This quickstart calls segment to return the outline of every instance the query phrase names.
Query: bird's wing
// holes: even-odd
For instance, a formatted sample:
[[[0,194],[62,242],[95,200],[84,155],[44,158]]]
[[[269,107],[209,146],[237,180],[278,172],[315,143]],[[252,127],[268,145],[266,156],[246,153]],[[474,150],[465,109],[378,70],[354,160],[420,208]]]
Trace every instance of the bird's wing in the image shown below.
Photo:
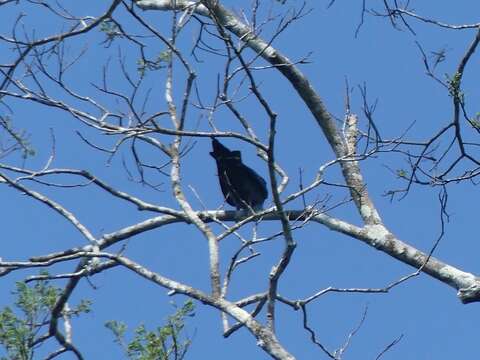
[[[228,204],[235,207],[240,207],[241,202],[240,198],[238,194],[238,184],[236,184],[236,178],[235,174],[229,168],[225,167],[220,164],[218,167],[218,175],[221,189],[225,199]]]
[[[259,174],[249,167],[243,164],[245,173],[247,174],[250,179],[256,183],[256,189],[260,194],[264,201],[268,196],[267,184],[264,178],[259,175]]]

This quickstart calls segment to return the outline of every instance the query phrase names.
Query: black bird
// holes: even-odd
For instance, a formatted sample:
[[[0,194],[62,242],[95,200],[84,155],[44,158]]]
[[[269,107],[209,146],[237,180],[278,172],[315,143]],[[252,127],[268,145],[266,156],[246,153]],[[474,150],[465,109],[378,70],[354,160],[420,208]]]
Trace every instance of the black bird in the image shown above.
[[[257,210],[262,208],[264,202],[268,196],[267,185],[265,180],[252,169],[242,163],[240,151],[231,151],[217,140],[213,138],[212,142],[213,152],[209,153],[216,161],[221,189],[227,203],[239,209],[253,209]]]

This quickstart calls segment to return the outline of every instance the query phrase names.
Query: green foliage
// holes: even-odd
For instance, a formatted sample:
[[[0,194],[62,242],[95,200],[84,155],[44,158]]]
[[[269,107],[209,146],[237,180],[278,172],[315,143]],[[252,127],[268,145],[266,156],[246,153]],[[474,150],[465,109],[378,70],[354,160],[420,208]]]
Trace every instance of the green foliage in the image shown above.
[[[13,140],[16,148],[22,150],[22,156],[25,160],[28,156],[35,156],[35,151],[28,141],[28,137],[25,131],[19,131],[14,128],[11,120],[8,116],[2,117],[0,115],[0,128],[3,128],[6,132]]]
[[[102,32],[106,35],[106,39],[103,43],[107,44],[107,47],[111,45],[111,44],[116,38],[120,38],[123,37],[122,33],[118,25],[110,19],[105,19],[107,20],[102,21],[100,25],[100,31]]]
[[[8,357],[3,359],[19,359],[24,360],[31,359],[33,355],[33,351],[32,346],[37,330],[42,327],[48,317],[49,312],[55,303],[59,289],[48,285],[47,281],[39,281],[33,286],[29,286],[21,281],[16,284],[16,290],[12,292],[16,297],[15,306],[19,311],[22,314],[18,317],[10,307],[5,307],[0,313],[0,344],[5,347]]]
[[[165,66],[171,59],[171,53],[169,50],[161,51],[154,60],[148,60],[144,58],[137,60],[137,70],[141,76],[145,75],[146,71],[151,71],[158,70],[165,67]]]
[[[5,307],[0,313],[0,343],[5,349],[8,357],[2,357],[1,360],[27,360],[32,359],[33,353],[31,345],[33,340],[33,336],[30,325],[26,321],[16,317],[11,308]]]
[[[447,74],[445,75],[447,79],[448,88],[450,96],[459,101],[462,103],[464,102],[464,95],[460,88],[461,80],[461,74],[457,72],[458,73],[455,73],[453,77],[451,77]]]
[[[475,116],[475,118],[471,119],[470,118],[470,123],[472,127],[478,130],[480,130],[480,112],[478,112]]]
[[[7,306],[0,311],[0,344],[6,351],[7,357],[2,357],[1,360],[29,360],[33,359],[34,351],[34,341],[39,334],[41,329],[49,326],[50,314],[60,293],[60,289],[49,284],[48,280],[39,280],[32,286],[22,282],[16,282],[16,289],[11,293],[16,296],[15,307],[16,312],[10,307]],[[90,311],[90,301],[82,300],[79,305],[69,311],[69,315],[78,315]]]
[[[18,282],[15,289],[12,293],[16,298],[13,309],[7,306],[0,311],[0,346],[5,349],[6,356],[0,357],[0,360],[32,360],[34,356],[34,350],[39,346],[34,342],[46,331],[41,331],[49,326],[52,311],[62,290],[52,285],[46,280],[40,280],[33,285],[29,285],[23,282]],[[176,310],[174,314],[170,315],[164,325],[151,331],[143,325],[138,326],[134,331],[134,335],[130,342],[125,341],[127,327],[124,323],[116,321],[110,321],[105,324],[113,333],[115,343],[119,344],[125,351],[126,358],[134,360],[167,360],[174,359],[179,360],[183,359],[192,342],[184,335],[185,317],[194,315],[194,306],[192,301],[187,301],[184,305]],[[68,316],[76,316],[90,311],[91,302],[83,299],[78,305],[68,310]]]
[[[147,330],[143,324],[135,328],[133,339],[127,343],[125,337],[127,327],[124,323],[113,320],[107,322],[105,326],[112,331],[115,338],[114,342],[120,345],[123,349],[128,359],[135,360],[156,360],[183,359],[188,349],[191,344],[191,340],[183,336],[183,332],[185,323],[185,317],[194,315],[194,306],[193,301],[189,300],[172,315],[168,317],[166,324],[151,331]]]
[[[408,178],[408,172],[406,170],[402,169],[398,169],[397,172],[397,176],[401,178],[406,178],[404,179]]]

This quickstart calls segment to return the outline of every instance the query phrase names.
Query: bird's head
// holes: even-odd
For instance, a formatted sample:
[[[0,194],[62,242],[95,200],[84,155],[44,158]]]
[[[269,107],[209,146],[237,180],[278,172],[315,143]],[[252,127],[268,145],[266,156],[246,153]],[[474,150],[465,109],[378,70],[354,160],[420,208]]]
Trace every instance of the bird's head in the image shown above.
[[[212,140],[212,144],[213,150],[210,154],[211,156],[217,160],[233,161],[237,162],[241,162],[241,152],[236,150],[234,151],[229,150],[227,147],[222,144],[217,140],[213,138]]]

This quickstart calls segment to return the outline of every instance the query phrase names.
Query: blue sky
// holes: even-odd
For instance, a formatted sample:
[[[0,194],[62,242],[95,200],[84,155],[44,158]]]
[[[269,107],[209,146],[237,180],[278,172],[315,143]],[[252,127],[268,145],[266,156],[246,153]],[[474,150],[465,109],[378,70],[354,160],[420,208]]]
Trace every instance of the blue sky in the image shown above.
[[[338,1],[327,11],[325,1],[306,1],[311,13],[291,25],[273,45],[294,61],[309,54],[310,63],[301,66],[333,115],[343,119],[345,77],[354,89],[351,96],[352,110],[360,115],[362,103],[357,86],[366,83],[370,101],[378,100],[375,119],[384,139],[397,136],[414,122],[408,138],[421,141],[452,119],[451,99],[443,88],[427,76],[415,40],[428,52],[447,48],[447,58],[438,68],[439,77],[452,73],[475,34],[473,30],[453,31],[411,21],[417,35],[392,29],[387,19],[367,16],[357,39],[354,34],[361,15],[361,2]],[[322,343],[334,351],[361,319],[365,306],[369,306],[365,322],[353,340],[344,359],[374,359],[385,346],[403,334],[401,342],[384,355],[383,359],[436,359],[471,358],[475,357],[479,315],[478,304],[462,305],[451,288],[423,274],[393,289],[389,294],[327,294],[309,306],[310,321]],[[111,147],[116,139],[99,135],[61,111],[6,97],[1,113],[10,115],[17,129],[26,129],[37,154],[24,163],[27,168],[41,168],[51,154],[50,128],[56,136],[56,154],[53,167],[86,169],[115,186],[158,205],[179,208],[172,199],[168,179],[149,172],[151,182],[164,183],[158,192],[129,180],[121,161],[132,170],[133,160],[127,146],[112,159],[81,142],[76,131],[102,146]],[[279,293],[292,299],[307,297],[328,286],[366,288],[382,287],[414,271],[409,267],[357,241],[312,223],[294,233],[298,245],[293,260],[280,283]],[[183,303],[184,297],[168,298],[166,291],[119,267],[91,278],[94,288],[83,280],[72,298],[71,304],[85,298],[93,300],[92,312],[74,321],[73,340],[88,359],[119,359],[121,354],[103,324],[110,319],[124,320],[132,327],[144,322],[149,327],[158,326],[174,309],[169,302]],[[256,71],[262,92],[278,115],[277,159],[291,176],[287,194],[298,189],[298,168],[304,169],[305,182],[312,179],[318,167],[334,157],[315,121],[291,86],[275,70]],[[407,163],[400,155],[382,154],[364,161],[361,166],[371,195],[389,229],[401,239],[428,253],[440,231],[438,188],[416,187],[401,201],[391,201],[383,193],[402,184],[386,167],[405,168]],[[22,260],[32,256],[84,245],[86,241],[71,225],[43,205],[12,189],[1,185],[3,238],[0,255],[5,260]],[[145,233],[129,240],[125,255],[159,273],[209,291],[207,243],[192,225],[177,224]],[[66,52],[72,57],[88,46],[87,54],[74,66],[66,81],[81,94],[88,95],[117,110],[127,110],[123,104],[93,89],[92,83],[101,84],[102,67],[109,59],[108,85],[119,91],[130,91],[119,71],[118,59],[121,55],[134,75],[138,53],[121,41],[106,49],[101,43],[104,35],[97,30],[67,43]],[[97,237],[154,216],[115,199],[92,186],[69,189],[50,188],[27,183],[73,211]],[[467,272],[478,273],[478,240],[475,234],[477,187],[468,182],[449,186],[449,224],[434,256]],[[224,340],[218,312],[198,303],[195,317],[188,320],[187,329],[194,342],[187,358],[268,359],[245,329]],[[217,209],[223,202],[210,152],[210,139],[197,138],[193,149],[182,160],[183,187],[194,209]],[[284,243],[279,239],[258,247],[262,255],[242,267],[234,277],[230,295],[232,300],[267,289],[269,271],[279,257]],[[301,314],[279,304],[278,338],[297,359],[325,358],[302,328]],[[435,4],[415,3],[415,12],[449,23],[478,23],[478,7],[471,0],[452,3],[440,2]],[[8,5],[0,13],[2,35],[9,33],[18,10],[25,9],[24,25],[39,37],[61,30],[61,24],[27,7]],[[221,71],[222,60],[202,52],[200,64],[189,58],[196,70],[202,101],[209,105],[213,99],[217,73]],[[477,52],[466,69],[463,88],[468,109],[473,114],[478,113],[480,60]],[[165,72],[152,72],[139,96],[140,105],[149,87],[153,89],[146,109],[151,112],[165,110],[163,91]],[[262,141],[267,141],[268,118],[251,98],[240,105]],[[255,156],[254,147],[231,139],[223,141],[227,146],[241,150],[244,161],[265,177],[268,166]],[[10,304],[13,283],[33,273],[16,272],[0,279],[0,306]],[[194,21],[182,32],[178,45],[188,53],[199,29]],[[347,193],[325,186],[306,196],[309,201],[332,194],[332,204],[343,199]],[[205,112],[191,109],[187,124],[192,129],[209,130]],[[67,5],[74,11],[97,16],[107,4],[81,4],[71,1]],[[331,214],[359,225],[360,220],[351,203],[333,210]],[[145,11],[144,16],[164,32],[170,27],[169,14]],[[214,118],[219,130],[240,130],[227,111],[219,111]],[[233,236],[222,242],[222,270],[240,243]],[[113,16],[129,30],[138,34],[141,30],[121,9]],[[150,163],[161,164],[166,160],[157,152],[142,146],[142,154]],[[265,235],[280,230],[280,223],[261,223],[258,234]],[[155,41],[145,38],[150,56],[164,50]],[[71,271],[75,264],[62,264],[50,269],[51,273]],[[289,0],[285,6],[272,5],[276,13],[301,3]],[[12,60],[12,54],[2,45],[2,64]],[[338,168],[326,174],[329,181],[339,181]],[[55,97],[68,99],[58,88],[47,86]],[[13,156],[0,161],[17,166],[23,163]],[[240,231],[247,239],[253,235],[251,225]],[[223,2],[237,10],[245,6],[232,1]],[[56,179],[70,184],[78,182],[65,177]],[[288,208],[299,209],[302,203],[294,201]],[[202,201],[188,188],[193,187]]]

